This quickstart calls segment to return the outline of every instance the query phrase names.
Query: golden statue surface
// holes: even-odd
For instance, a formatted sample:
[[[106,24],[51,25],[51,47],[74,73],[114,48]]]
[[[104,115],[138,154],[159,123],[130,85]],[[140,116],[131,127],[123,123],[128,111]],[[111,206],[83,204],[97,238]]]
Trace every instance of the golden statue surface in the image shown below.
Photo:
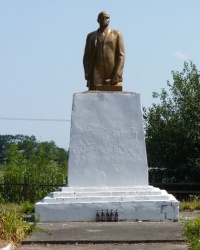
[[[87,81],[87,86],[89,90],[112,91],[122,91],[122,77],[124,65],[124,61],[125,55],[123,38],[121,32],[117,30],[114,30],[109,27],[110,17],[109,12],[104,11],[99,13],[97,21],[99,24],[99,28],[95,31],[88,34],[87,36],[84,54],[83,58],[83,62],[85,74],[85,78]]]

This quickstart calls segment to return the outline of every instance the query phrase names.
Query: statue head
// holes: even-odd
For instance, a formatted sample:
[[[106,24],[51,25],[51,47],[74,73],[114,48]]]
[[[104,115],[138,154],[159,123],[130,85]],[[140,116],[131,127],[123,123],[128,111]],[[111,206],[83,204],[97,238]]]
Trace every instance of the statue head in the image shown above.
[[[110,20],[110,16],[108,12],[104,11],[103,11],[99,13],[98,16],[97,21],[99,24],[101,28],[106,28],[109,24]]]

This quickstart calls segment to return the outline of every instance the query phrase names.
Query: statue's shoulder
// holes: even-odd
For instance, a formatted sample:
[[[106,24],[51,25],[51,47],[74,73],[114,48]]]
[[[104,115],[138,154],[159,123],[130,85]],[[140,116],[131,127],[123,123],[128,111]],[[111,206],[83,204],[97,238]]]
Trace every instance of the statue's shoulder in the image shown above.
[[[114,33],[116,35],[121,35],[121,31],[113,29],[110,29],[112,33]]]
[[[91,37],[96,36],[97,31],[92,31],[94,32],[90,32],[87,36],[87,37]]]

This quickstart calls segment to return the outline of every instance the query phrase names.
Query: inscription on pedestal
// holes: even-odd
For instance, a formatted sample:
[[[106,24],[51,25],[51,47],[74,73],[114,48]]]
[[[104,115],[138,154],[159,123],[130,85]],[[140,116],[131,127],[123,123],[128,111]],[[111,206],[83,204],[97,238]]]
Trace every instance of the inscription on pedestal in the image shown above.
[[[142,116],[140,104],[139,95],[134,93],[98,93],[82,93],[74,95],[72,115],[71,135],[70,140],[69,167],[69,186],[121,186],[148,185],[147,164],[146,154],[142,121]]]

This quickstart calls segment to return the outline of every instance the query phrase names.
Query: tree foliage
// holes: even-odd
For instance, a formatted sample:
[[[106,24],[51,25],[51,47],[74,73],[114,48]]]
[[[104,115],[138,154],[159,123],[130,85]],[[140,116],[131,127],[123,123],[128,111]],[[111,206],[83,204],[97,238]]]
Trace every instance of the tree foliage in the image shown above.
[[[168,178],[175,182],[199,182],[200,176],[200,77],[199,72],[196,67],[192,62],[188,63],[184,62],[184,67],[182,72],[178,72],[172,71],[173,80],[172,84],[167,80],[168,93],[166,89],[162,89],[160,94],[154,92],[152,97],[160,99],[160,104],[154,103],[151,108],[145,109],[144,107],[144,116],[146,135],[146,142],[149,167],[154,174],[158,171],[164,174],[162,177]]]
[[[15,136],[9,135],[0,136],[1,146],[0,154],[2,163],[0,165],[0,175],[0,181],[4,184],[0,186],[0,197],[7,201],[11,201],[20,200],[21,195],[20,192],[16,193],[16,183],[24,181],[24,187],[22,187],[22,193],[27,193],[26,198],[33,202],[38,199],[42,199],[42,197],[55,189],[54,183],[66,185],[67,179],[68,152],[61,148],[57,147],[53,141],[47,142],[37,142],[34,136],[31,137],[20,135]],[[41,185],[44,187],[41,194],[38,190]],[[28,188],[26,185],[28,183]]]
[[[65,149],[57,147],[53,141],[47,142],[37,142],[35,136],[30,136],[32,137],[21,135],[0,135],[0,162],[5,162],[9,163],[14,161],[14,158],[23,158],[27,160],[31,160],[32,162],[37,161],[45,161],[47,165],[50,162],[54,162],[61,165],[66,163],[68,159],[68,153]],[[20,163],[19,159],[17,159],[17,162]]]
[[[13,143],[17,144],[21,144],[25,141],[36,142],[36,140],[35,136],[26,136],[18,134],[19,135],[0,135],[0,163],[5,161],[5,158],[4,151],[9,145]]]

